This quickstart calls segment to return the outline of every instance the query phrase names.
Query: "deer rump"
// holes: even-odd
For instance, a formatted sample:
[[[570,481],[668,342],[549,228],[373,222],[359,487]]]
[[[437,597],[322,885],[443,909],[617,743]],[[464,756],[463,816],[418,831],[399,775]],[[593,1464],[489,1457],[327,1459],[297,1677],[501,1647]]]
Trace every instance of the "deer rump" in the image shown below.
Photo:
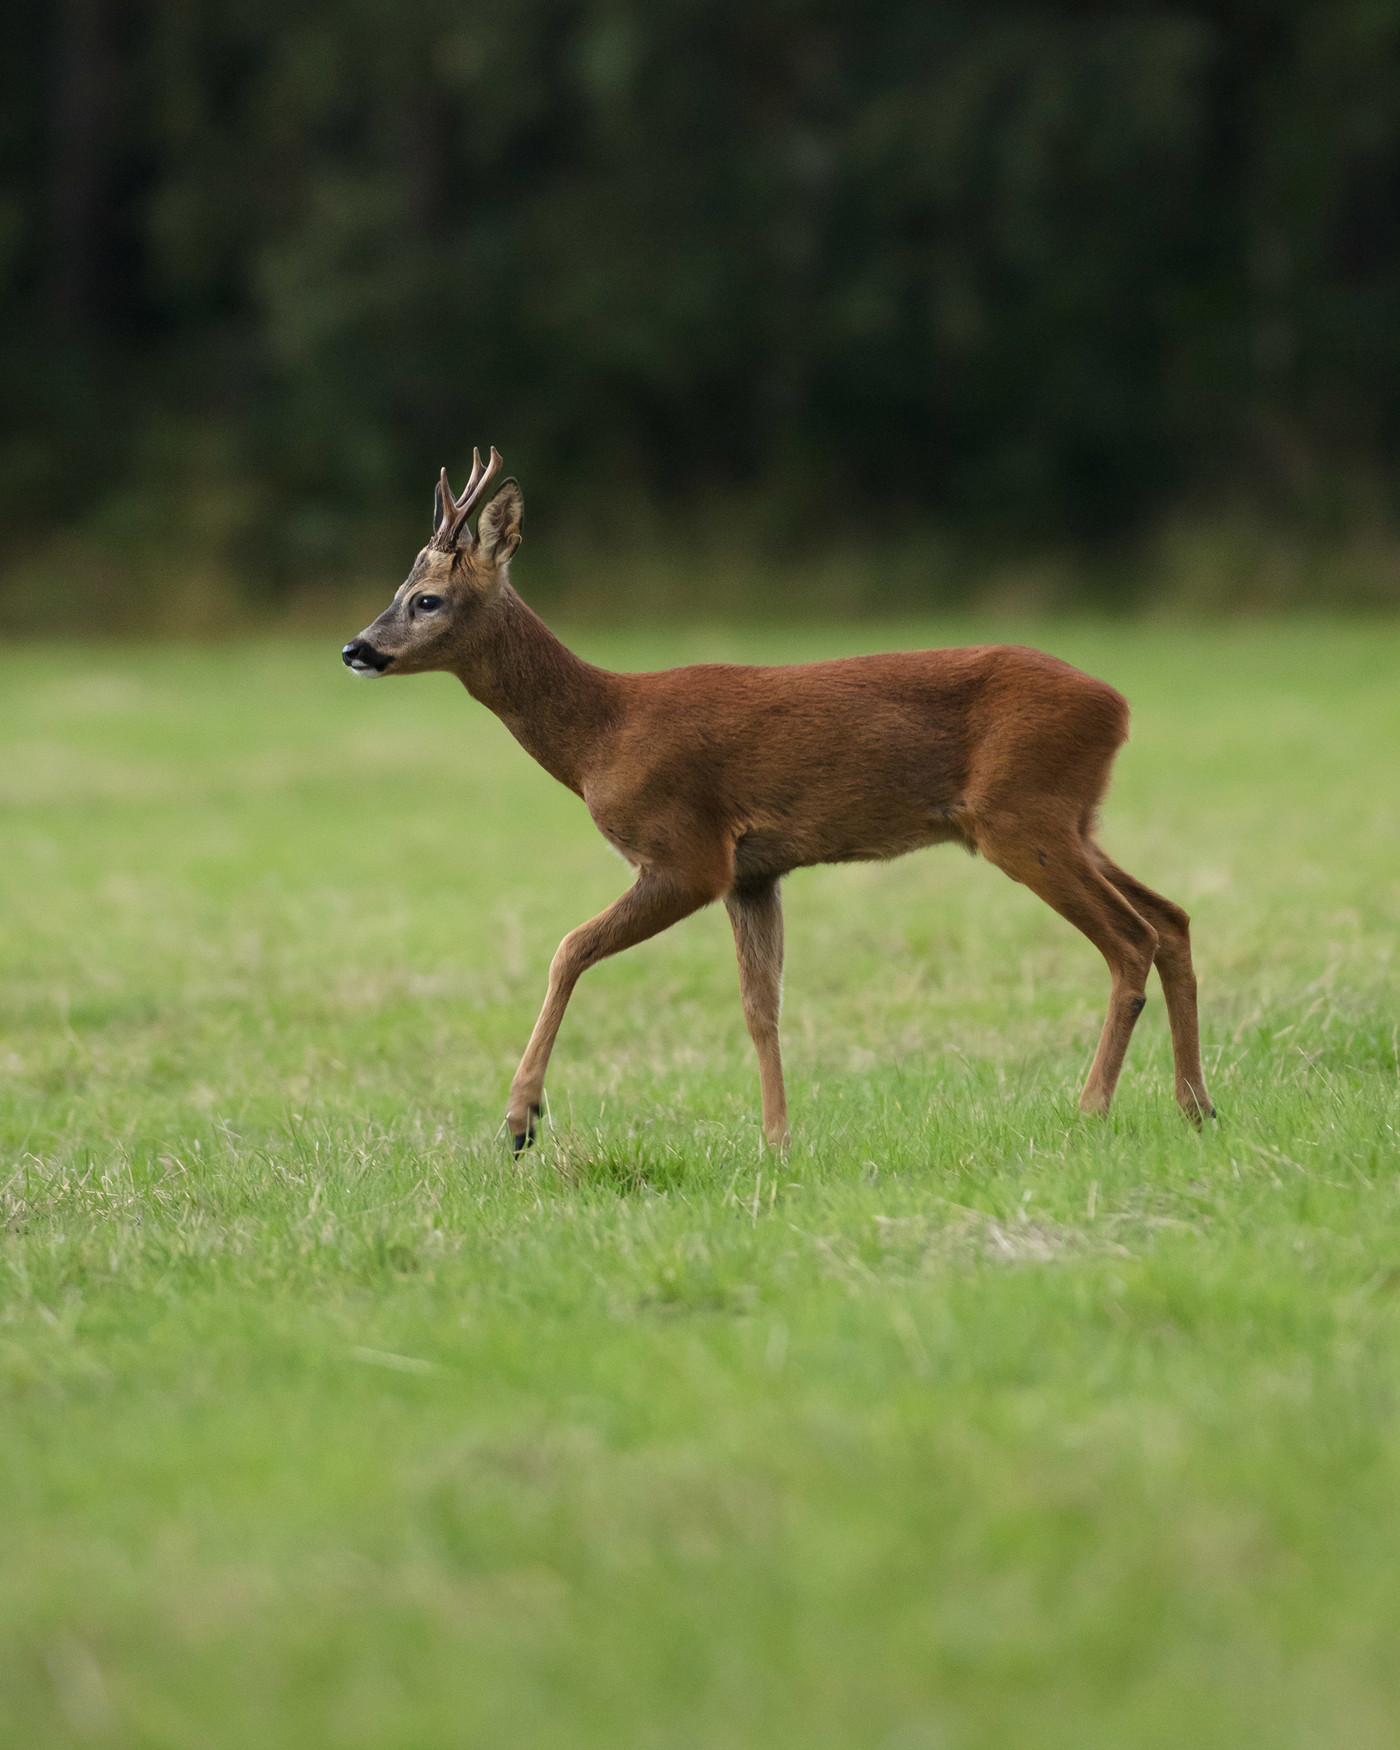
[[[625,677],[628,706],[614,735],[606,737],[583,795],[600,830],[634,867],[691,865],[705,844],[728,864],[724,887],[750,885],[812,864],[889,859],[932,844],[957,842],[974,852],[1012,816],[1023,824],[1087,834],[1108,784],[1112,762],[1128,731],[1128,706],[1120,693],[1060,660],[1029,648],[997,646],[865,656],[786,667],[706,665]]]

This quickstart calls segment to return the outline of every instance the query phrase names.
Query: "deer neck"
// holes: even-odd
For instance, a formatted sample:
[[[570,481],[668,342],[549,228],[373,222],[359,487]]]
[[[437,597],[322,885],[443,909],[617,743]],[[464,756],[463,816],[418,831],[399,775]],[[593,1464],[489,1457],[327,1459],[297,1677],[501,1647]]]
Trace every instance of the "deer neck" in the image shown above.
[[[506,583],[454,671],[473,697],[494,712],[525,750],[555,778],[579,794],[593,750],[614,716],[619,702],[617,677],[582,660],[568,649]]]

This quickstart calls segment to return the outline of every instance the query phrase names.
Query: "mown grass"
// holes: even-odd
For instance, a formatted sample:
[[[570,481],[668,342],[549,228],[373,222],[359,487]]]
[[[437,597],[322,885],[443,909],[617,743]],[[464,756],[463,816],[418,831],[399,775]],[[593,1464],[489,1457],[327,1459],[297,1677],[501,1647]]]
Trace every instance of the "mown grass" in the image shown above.
[[[796,1143],[785,1164],[763,1154],[726,920],[711,912],[587,976],[556,1054],[545,1143],[516,1166],[498,1134],[506,1086],[560,934],[620,891],[626,875],[583,814],[446,678],[361,688],[338,672],[334,642],[199,650],[11,650],[0,659],[0,1196],[0,1738],[10,1745],[253,1746],[988,1746],[1391,1746],[1400,1730],[1400,1082],[1395,949],[1400,920],[1400,629],[1319,625],[1206,630],[1049,626],[1022,633],[1122,685],[1136,712],[1103,832],[1115,857],[1192,909],[1217,1126],[1197,1135],[1174,1113],[1162,1004],[1153,991],[1110,1122],[1081,1120],[1074,1101],[1101,1019],[1107,979],[1093,951],[1025,892],[953,850],[792,878],[785,1039]],[[982,636],[970,624],[589,639],[589,654],[625,667],[725,654],[766,659]]]

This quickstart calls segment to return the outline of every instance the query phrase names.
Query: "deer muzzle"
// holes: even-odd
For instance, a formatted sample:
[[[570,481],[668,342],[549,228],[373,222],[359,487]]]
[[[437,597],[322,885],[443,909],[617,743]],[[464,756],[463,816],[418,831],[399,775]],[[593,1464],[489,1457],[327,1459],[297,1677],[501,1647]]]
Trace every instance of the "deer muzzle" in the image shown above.
[[[342,649],[342,661],[351,671],[362,676],[374,677],[385,673],[393,661],[393,657],[380,652],[360,637],[344,645]]]

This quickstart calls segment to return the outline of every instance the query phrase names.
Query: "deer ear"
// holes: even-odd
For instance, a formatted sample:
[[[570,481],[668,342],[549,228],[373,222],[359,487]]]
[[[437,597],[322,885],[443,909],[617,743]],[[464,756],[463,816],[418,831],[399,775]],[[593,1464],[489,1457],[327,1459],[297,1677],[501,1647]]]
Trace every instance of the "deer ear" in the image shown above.
[[[508,478],[480,515],[477,534],[478,549],[482,557],[494,565],[504,565],[521,542],[523,525],[523,497],[516,479]]]

